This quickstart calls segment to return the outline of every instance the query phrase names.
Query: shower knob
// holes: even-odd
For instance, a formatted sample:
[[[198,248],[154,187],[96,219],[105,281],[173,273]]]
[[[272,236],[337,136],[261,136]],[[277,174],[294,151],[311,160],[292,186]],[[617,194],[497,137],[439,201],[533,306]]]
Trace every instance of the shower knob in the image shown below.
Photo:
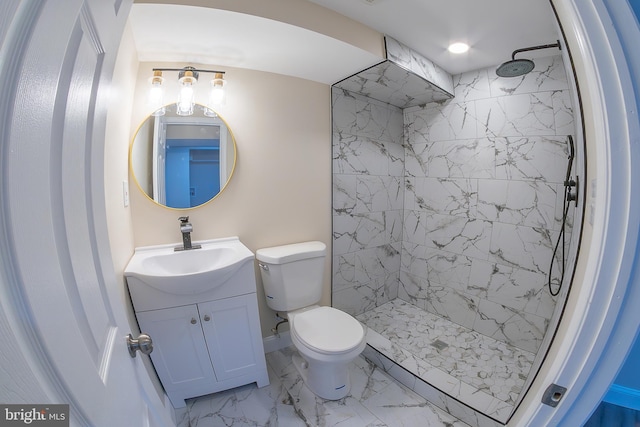
[[[578,194],[578,177],[576,176],[575,180],[571,179],[565,182],[565,187],[567,187],[566,196],[566,201],[570,202],[572,201],[577,202]],[[572,192],[571,190],[572,188],[576,189]]]

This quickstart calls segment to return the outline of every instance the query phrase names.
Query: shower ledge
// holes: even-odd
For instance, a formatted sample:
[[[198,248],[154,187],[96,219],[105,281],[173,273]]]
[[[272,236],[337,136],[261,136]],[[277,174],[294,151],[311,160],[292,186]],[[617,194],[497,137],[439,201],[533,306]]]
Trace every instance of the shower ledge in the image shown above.
[[[386,60],[380,63],[362,71],[335,84],[334,87],[362,95],[393,105],[402,109],[427,103],[444,101],[453,98],[454,89],[452,76],[433,62],[389,36],[385,36]]]

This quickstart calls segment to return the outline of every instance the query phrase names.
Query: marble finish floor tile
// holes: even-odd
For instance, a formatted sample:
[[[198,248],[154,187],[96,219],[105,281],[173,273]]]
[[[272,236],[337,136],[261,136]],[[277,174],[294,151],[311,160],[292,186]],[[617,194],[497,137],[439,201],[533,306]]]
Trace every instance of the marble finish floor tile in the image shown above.
[[[355,317],[376,333],[376,339],[388,340],[390,345],[369,343],[384,354],[384,346],[401,350],[405,358],[408,353],[421,362],[420,371],[413,373],[425,380],[441,390],[447,390],[448,384],[433,384],[440,378],[449,382],[454,378],[467,388],[492,397],[510,406],[514,405],[524,385],[526,378],[534,360],[535,354],[517,348],[456,324],[399,299],[395,299],[376,308]],[[464,402],[473,407],[478,406],[471,402]],[[442,375],[435,375],[434,372],[441,371]],[[462,395],[452,396],[461,399]]]
[[[330,427],[334,426],[357,427],[411,427],[419,425],[426,427],[469,427],[468,425],[443,411],[392,378],[373,364],[360,357],[350,364],[351,391],[345,398],[335,401],[324,400],[314,395],[305,385],[291,361],[291,356],[297,352],[293,346],[267,354],[267,359],[270,385],[259,389],[253,384],[188,400],[187,407],[178,417],[178,427],[256,426],[273,427]]]

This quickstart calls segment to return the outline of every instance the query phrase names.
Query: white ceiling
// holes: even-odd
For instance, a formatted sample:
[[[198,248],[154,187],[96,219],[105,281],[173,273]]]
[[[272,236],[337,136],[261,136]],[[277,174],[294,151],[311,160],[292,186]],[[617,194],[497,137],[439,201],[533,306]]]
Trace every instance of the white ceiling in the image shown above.
[[[392,37],[425,56],[452,74],[498,65],[510,59],[513,51],[520,48],[555,43],[558,38],[553,12],[549,0],[309,0],[340,13]],[[447,50],[449,44],[461,41],[471,46],[467,53],[460,55],[450,54]]]
[[[134,4],[129,18],[140,62],[181,62],[186,64],[213,64],[218,66],[244,68],[293,76],[328,84],[332,84],[381,61],[380,57],[336,39],[286,23],[251,15],[223,10],[190,6],[150,4]]]
[[[328,84],[332,84],[379,62],[381,58],[368,52],[331,37],[278,21],[241,13],[201,7],[152,4],[133,4],[130,19],[140,62],[178,62],[207,64],[252,69],[294,76]],[[496,65],[510,59],[513,49],[556,42],[558,37],[549,0],[309,0],[360,22],[409,46],[453,74]],[[445,48],[454,41],[465,41],[472,47],[467,54],[451,55]]]

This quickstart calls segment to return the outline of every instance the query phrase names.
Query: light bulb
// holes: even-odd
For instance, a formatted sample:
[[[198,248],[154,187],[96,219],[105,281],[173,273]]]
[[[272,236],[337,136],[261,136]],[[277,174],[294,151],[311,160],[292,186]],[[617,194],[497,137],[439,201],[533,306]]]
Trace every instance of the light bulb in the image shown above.
[[[187,116],[193,114],[194,100],[194,91],[192,85],[186,85],[181,88],[180,93],[179,100],[177,106],[177,115]]]
[[[223,105],[225,100],[225,91],[224,87],[226,82],[223,78],[223,73],[216,73],[214,79],[211,80],[211,89],[209,99],[209,107]]]
[[[197,81],[198,73],[192,68],[185,68],[179,75],[179,82],[181,86],[179,98],[177,105],[177,114],[183,116],[188,116],[193,114],[195,101],[194,100],[194,91],[193,86]]]
[[[469,45],[465,43],[461,42],[455,42],[457,43],[452,43],[448,48],[449,52],[456,54],[461,54],[467,52],[469,49]]]
[[[164,80],[161,71],[154,71],[154,75],[149,79],[151,86],[148,96],[148,105],[153,111],[152,116],[161,116],[165,114],[164,101],[163,103],[164,95],[164,89],[162,85]]]

